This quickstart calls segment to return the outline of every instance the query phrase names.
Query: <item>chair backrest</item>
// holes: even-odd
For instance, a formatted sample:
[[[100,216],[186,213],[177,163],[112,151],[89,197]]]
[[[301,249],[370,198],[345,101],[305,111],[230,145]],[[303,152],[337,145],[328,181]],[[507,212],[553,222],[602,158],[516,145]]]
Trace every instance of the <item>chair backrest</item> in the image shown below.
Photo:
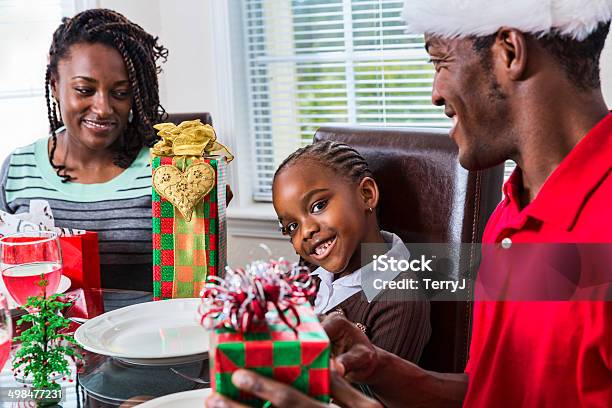
[[[458,149],[443,129],[389,128],[347,127],[322,127],[315,133],[314,140],[335,140],[351,145],[362,154],[367,161],[379,186],[381,197],[379,208],[381,228],[398,234],[405,242],[452,243],[473,243],[480,242],[486,221],[501,198],[501,187],[503,175],[503,165],[483,171],[469,172],[459,165],[457,157]],[[421,357],[420,364],[423,368],[445,372],[462,372],[466,364],[471,332],[472,309],[470,302],[451,302],[433,301],[431,305],[432,336]]]
[[[200,119],[203,124],[208,124],[212,126],[212,118],[209,112],[196,112],[194,113],[169,113],[168,116],[167,122],[171,122],[175,124],[179,124],[184,121],[191,120]]]

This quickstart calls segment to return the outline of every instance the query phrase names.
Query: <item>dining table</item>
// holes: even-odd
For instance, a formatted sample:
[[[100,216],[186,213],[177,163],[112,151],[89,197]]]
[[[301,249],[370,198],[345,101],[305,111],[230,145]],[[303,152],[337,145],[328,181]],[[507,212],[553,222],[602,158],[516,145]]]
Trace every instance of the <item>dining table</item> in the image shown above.
[[[71,364],[72,375],[57,380],[62,387],[63,395],[60,404],[63,408],[82,407],[131,407],[155,398],[171,394],[210,387],[208,353],[200,354],[187,359],[153,361],[151,364],[99,354],[91,351],[81,350],[82,358]],[[153,301],[153,295],[149,292],[119,289],[86,289],[83,293],[102,300],[102,309],[97,311],[107,313],[124,307]],[[10,359],[0,373],[0,406],[13,407],[34,406],[6,394],[11,391],[26,387],[13,376]],[[13,311],[13,320],[18,319],[18,311]],[[80,324],[88,319],[73,319]]]

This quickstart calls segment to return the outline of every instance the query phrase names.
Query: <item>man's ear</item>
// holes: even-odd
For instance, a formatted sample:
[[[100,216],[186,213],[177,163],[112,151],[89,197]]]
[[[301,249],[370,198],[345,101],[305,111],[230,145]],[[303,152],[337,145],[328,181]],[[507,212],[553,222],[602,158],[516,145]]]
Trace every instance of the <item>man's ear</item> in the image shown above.
[[[379,190],[377,184],[373,178],[369,177],[364,177],[359,184],[359,192],[366,208],[367,209],[374,209],[377,207],[379,198]]]
[[[499,68],[506,70],[508,77],[512,80],[517,81],[522,79],[526,76],[528,54],[527,50],[528,44],[525,34],[513,28],[502,27],[497,33],[497,36],[492,48],[493,55],[495,56],[497,62],[501,62],[501,68],[498,64]]]

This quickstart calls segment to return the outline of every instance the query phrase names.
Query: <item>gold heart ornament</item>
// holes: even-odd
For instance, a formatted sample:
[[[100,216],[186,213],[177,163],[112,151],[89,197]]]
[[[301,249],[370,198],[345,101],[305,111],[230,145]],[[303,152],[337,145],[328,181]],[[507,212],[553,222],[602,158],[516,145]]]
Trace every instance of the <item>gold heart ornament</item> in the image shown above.
[[[215,173],[213,167],[206,163],[196,163],[188,166],[183,172],[175,166],[167,165],[163,165],[155,169],[153,175],[152,184],[159,195],[169,201],[183,216],[187,221],[191,220],[192,214],[195,207],[213,188],[215,184]]]

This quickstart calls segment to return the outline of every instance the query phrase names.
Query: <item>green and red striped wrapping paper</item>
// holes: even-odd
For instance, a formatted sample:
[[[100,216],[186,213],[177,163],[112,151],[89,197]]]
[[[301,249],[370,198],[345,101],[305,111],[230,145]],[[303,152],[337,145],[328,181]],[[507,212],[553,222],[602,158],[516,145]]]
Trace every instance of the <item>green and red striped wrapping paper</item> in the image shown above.
[[[173,293],[181,293],[188,297],[198,297],[200,288],[207,276],[218,276],[222,274],[226,264],[226,158],[219,156],[201,158],[214,168],[216,176],[215,186],[194,211],[191,222],[187,223],[169,201],[163,198],[153,189],[152,194],[153,283],[153,300],[169,299],[173,297]],[[156,157],[152,159],[152,171],[162,165],[173,165],[173,157]]]
[[[239,368],[245,368],[287,384],[322,402],[328,402],[330,398],[329,372],[330,344],[327,336],[310,306],[306,305],[297,307],[301,322],[297,329],[297,334],[281,322],[255,328],[246,333],[240,333],[228,328],[215,329],[211,333],[211,345],[209,354],[211,386],[216,392],[253,407],[261,407],[264,401],[238,390],[231,381],[232,373]],[[276,314],[275,310],[267,314]]]

